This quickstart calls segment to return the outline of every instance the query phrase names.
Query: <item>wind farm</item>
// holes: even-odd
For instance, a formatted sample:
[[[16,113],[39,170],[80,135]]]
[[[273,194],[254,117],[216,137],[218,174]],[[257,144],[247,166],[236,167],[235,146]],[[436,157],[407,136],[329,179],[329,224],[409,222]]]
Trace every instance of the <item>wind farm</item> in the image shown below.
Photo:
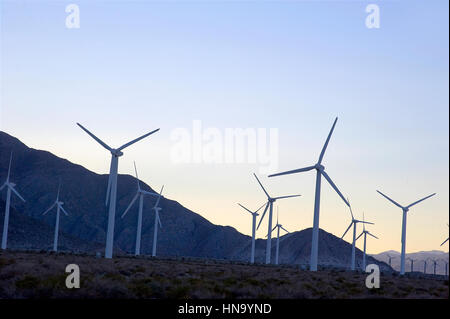
[[[244,299],[275,307],[270,316],[279,317],[272,299],[448,299],[449,219],[448,22],[448,0],[410,5],[406,16],[402,1],[385,6],[379,4],[293,1],[243,2],[235,1],[163,2],[71,3],[2,3],[1,67],[0,122],[0,299],[176,299],[187,306],[205,299],[224,304],[223,299]],[[243,312],[250,303],[230,303],[230,310]]]

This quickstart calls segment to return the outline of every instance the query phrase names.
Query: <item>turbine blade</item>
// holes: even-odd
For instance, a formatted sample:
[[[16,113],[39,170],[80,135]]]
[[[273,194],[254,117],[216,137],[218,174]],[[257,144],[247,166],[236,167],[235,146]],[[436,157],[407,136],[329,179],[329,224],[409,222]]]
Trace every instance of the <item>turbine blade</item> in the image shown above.
[[[110,170],[108,177],[108,183],[107,187],[106,198],[105,204],[107,207],[109,198],[110,195],[112,179],[111,175],[113,168],[113,162],[111,159]]]
[[[139,195],[139,193],[136,193],[136,194],[130,203],[127,208],[122,215],[121,218],[123,218],[127,213],[137,199]]]
[[[377,190],[377,192],[383,196],[397,206],[403,209],[405,207],[403,207],[399,204],[387,196],[381,192]]]
[[[67,217],[68,215],[68,214],[65,210],[60,204],[59,206],[60,208]]]
[[[263,219],[270,204],[268,201],[267,203],[262,216],[261,217],[257,227],[257,231],[258,230]]]
[[[138,174],[135,161],[134,162],[134,166],[135,170],[136,178],[138,189],[139,191],[140,189],[140,185],[139,181]]]
[[[82,129],[89,135],[94,139],[101,145],[106,149],[110,151],[112,151],[112,148],[107,145],[107,144],[102,141],[88,130],[80,124],[78,123],[76,124]]]
[[[336,124],[336,123],[338,119],[337,116],[333,124],[329,134],[323,147],[322,151],[321,151],[319,159],[318,164],[321,164],[322,160],[324,155],[330,139]]]
[[[377,239],[380,239],[378,237],[374,235],[369,232],[367,232],[367,234]]]
[[[363,214],[363,231],[365,231],[365,220],[364,211]]]
[[[342,236],[341,239],[343,239],[346,234],[353,224],[353,221],[352,221],[347,229]]]
[[[283,227],[284,226],[280,226],[281,228],[282,229],[288,233],[290,232]]]
[[[251,214],[253,214],[253,212],[252,212],[248,209],[239,203],[237,204],[240,206]]]
[[[265,203],[254,212],[256,213],[263,207],[267,204]]]
[[[409,208],[425,200],[426,199],[427,199],[435,195],[437,193],[433,193],[433,194],[427,196],[407,206],[407,208]]]
[[[57,202],[59,199],[60,190],[61,186],[61,182],[59,182],[59,184],[57,194]]]
[[[156,196],[160,196],[159,195],[158,193],[151,192],[140,190],[140,192],[146,195]]]
[[[4,187],[8,185],[7,184],[6,182],[0,187],[0,191],[3,190]]]
[[[274,174],[269,175],[268,177],[271,177],[284,175],[293,174],[301,172],[305,172],[311,170],[315,168],[315,166],[310,166],[308,167],[303,168],[287,171],[286,171]]]
[[[347,206],[351,206],[350,205],[342,194],[337,187],[333,182],[326,172],[324,170],[320,170],[321,173],[330,184],[332,187],[338,194],[346,204]]]
[[[159,127],[158,129],[152,131],[137,138],[125,144],[118,148],[119,152],[120,151],[133,144],[154,133],[158,131],[159,131]]]
[[[270,231],[273,232],[278,226],[277,225]]]
[[[440,246],[444,245],[449,239],[448,237]]]
[[[55,207],[56,203],[56,202],[50,206],[42,215],[45,215]]]
[[[17,197],[18,196],[24,203],[25,201],[25,199],[13,188],[15,187],[10,187],[11,191],[13,191]]]
[[[274,200],[281,199],[294,197],[298,197],[302,195],[288,195],[286,196],[282,196],[273,198],[276,199]]]
[[[256,175],[254,172],[254,175],[258,182],[261,187],[268,198],[270,198],[269,194],[267,192]]]
[[[373,225],[375,224],[371,222],[361,221],[357,221],[363,224],[364,225],[365,224],[369,224]]]
[[[158,212],[157,218],[160,228],[162,228],[162,225],[159,214]]]
[[[6,181],[9,182],[10,172],[11,168],[12,158],[13,152],[11,151],[9,164],[8,173]]]
[[[161,189],[158,197],[156,202],[154,206],[155,208],[158,207],[158,206],[161,196],[162,193],[164,188],[164,184]]]
[[[364,233],[363,231],[355,240],[355,243]]]
[[[347,197],[347,201],[349,204],[349,208],[351,213],[352,219],[353,221],[354,217],[354,216],[352,212],[352,207],[351,207],[349,199]]]

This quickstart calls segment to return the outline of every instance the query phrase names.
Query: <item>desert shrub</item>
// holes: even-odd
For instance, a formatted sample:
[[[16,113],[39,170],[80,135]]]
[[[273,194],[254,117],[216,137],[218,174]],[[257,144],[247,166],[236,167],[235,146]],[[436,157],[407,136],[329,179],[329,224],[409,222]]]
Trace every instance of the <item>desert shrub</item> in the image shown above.
[[[40,282],[39,278],[33,277],[35,276],[30,276],[28,275],[23,278],[16,281],[15,284],[18,289],[33,289],[37,288]]]

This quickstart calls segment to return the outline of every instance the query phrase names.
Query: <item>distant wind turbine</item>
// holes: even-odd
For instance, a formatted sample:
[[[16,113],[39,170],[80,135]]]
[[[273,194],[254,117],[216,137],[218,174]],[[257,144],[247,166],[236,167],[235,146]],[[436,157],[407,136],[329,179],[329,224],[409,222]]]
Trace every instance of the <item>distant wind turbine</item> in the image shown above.
[[[411,258],[407,258],[407,261],[408,259],[411,263],[411,267],[410,272],[412,273],[414,268],[414,266],[413,268],[414,262],[415,260]]]
[[[139,206],[137,226],[136,241],[135,250],[135,254],[136,256],[140,255],[141,247],[141,242],[142,222],[143,200],[144,196],[148,195],[149,196],[158,196],[158,194],[156,193],[145,191],[141,189],[137,171],[136,164],[134,163],[137,185],[137,192],[127,208],[122,215],[121,218],[125,218],[124,217],[135,202],[139,197]]]
[[[349,204],[350,211],[352,219],[352,220],[350,224],[342,236],[341,239],[343,239],[346,234],[351,227],[353,226],[353,236],[352,243],[351,262],[351,270],[355,270],[355,246],[357,238],[356,237],[356,229],[357,223],[368,224],[372,224],[374,223],[363,221],[361,221],[354,218],[354,216],[352,212],[351,205]],[[349,201],[347,198],[347,202],[349,203]]]
[[[366,238],[368,234],[376,239],[378,239],[379,238],[372,234],[370,232],[365,230],[365,223],[364,212],[363,214],[363,230],[361,234],[356,238],[355,243],[363,234],[364,236],[364,242],[363,259],[362,270],[365,271],[366,267]]]
[[[267,241],[266,252],[266,264],[269,264],[271,259],[271,240],[272,224],[273,204],[276,200],[281,199],[302,196],[300,195],[292,195],[275,197],[271,197],[267,192],[256,175],[257,174],[253,174],[266,195],[268,200],[265,208],[261,218],[257,227],[258,230],[259,228],[268,208],[269,208],[268,232],[267,237],[268,237]]]
[[[162,191],[163,193],[164,186],[162,186],[158,197],[153,209],[155,212],[154,232],[153,244],[152,255],[153,257],[156,256],[157,235],[158,231],[158,223],[161,228],[162,228],[162,226],[161,221],[159,216],[159,212],[161,209],[158,205],[161,197]]]
[[[25,199],[19,194],[15,188],[16,184],[10,182],[10,175],[12,159],[12,153],[11,151],[8,173],[5,183],[0,187],[0,191],[2,191],[6,186],[7,190],[5,212],[3,230],[1,247],[4,251],[5,250],[7,246],[7,240],[9,220],[10,207],[11,197],[11,191],[25,203]]]
[[[444,262],[445,266],[445,276],[448,276],[448,261],[444,260],[440,260],[443,262]]]
[[[68,217],[68,213],[63,209],[65,208],[62,207],[64,203],[59,200],[60,191],[61,183],[60,183],[58,187],[57,197],[53,205],[46,210],[42,215],[45,215],[50,211],[56,206],[57,207],[56,214],[55,230],[54,235],[53,251],[57,252],[58,239],[59,227],[60,211],[62,211]]]
[[[433,259],[432,258],[434,269],[434,275],[436,275],[437,260]]]
[[[336,118],[334,122],[330,132],[327,138],[320,154],[318,162],[313,166],[287,171],[275,174],[269,175],[269,177],[291,174],[302,172],[304,172],[315,169],[316,171],[316,184],[315,195],[314,216],[312,238],[310,266],[310,271],[317,271],[318,255],[318,246],[319,224],[320,199],[321,183],[321,175],[329,182],[332,187],[338,194],[340,196],[347,206],[349,206],[349,204],[345,198],[331,179],[325,171],[325,167],[321,164],[328,144],[332,134],[338,118]]]
[[[77,125],[101,145],[110,152],[112,156],[111,159],[110,170],[106,195],[106,203],[108,206],[108,201],[109,199],[109,204],[108,223],[106,241],[105,254],[105,258],[112,258],[113,250],[114,231],[116,207],[117,187],[118,163],[119,157],[123,155],[122,150],[148,136],[160,130],[159,128],[150,132],[123,145],[116,149],[114,149],[109,146],[81,125],[82,124],[77,123]]]
[[[426,274],[427,264],[427,260],[422,261],[424,262],[424,269],[423,273]]]
[[[444,245],[449,239],[448,237],[440,246]],[[449,226],[449,224],[446,225]]]
[[[400,275],[404,275],[405,271],[405,267],[406,241],[406,229],[407,213],[411,207],[435,195],[437,193],[434,193],[423,198],[407,206],[403,206],[399,204],[381,192],[377,190],[377,192],[387,199],[395,205],[402,209],[403,213],[402,228],[402,236],[401,241],[402,245],[401,254],[401,258]]]
[[[254,261],[255,251],[255,242],[256,224],[256,219],[258,215],[259,217],[258,211],[267,204],[265,202],[260,208],[253,212],[248,209],[242,205],[238,203],[238,205],[244,209],[252,215],[252,233],[251,250],[251,254],[250,261],[253,265]]]
[[[271,231],[272,233],[276,228],[277,230],[277,235],[276,248],[275,265],[278,265],[279,261],[279,245],[282,240],[286,238],[286,236],[284,237],[280,240],[280,229],[284,230],[285,232],[289,234],[289,231],[284,228],[280,223],[279,225],[278,216],[278,206],[277,208],[277,222],[275,226]]]
[[[390,256],[389,254],[385,254],[388,256],[388,263],[390,267],[392,267],[391,262],[392,259],[396,257],[394,256]]]

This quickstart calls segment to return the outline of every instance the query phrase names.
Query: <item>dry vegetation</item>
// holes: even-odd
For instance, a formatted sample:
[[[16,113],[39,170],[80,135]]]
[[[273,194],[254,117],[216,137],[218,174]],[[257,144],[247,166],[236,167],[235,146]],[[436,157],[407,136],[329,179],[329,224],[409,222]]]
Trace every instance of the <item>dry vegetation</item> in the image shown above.
[[[27,252],[7,252],[0,252],[0,298],[174,298],[178,299],[189,298],[342,298],[448,298],[448,280],[414,278],[382,275],[380,289],[366,289],[365,284],[366,274],[341,270],[324,270],[314,273],[295,268],[258,265],[250,265],[242,263],[222,263],[210,261],[180,260],[122,257],[109,260],[80,255]],[[81,274],[81,289],[66,289],[65,284],[66,275],[65,267],[72,263],[79,265]]]

